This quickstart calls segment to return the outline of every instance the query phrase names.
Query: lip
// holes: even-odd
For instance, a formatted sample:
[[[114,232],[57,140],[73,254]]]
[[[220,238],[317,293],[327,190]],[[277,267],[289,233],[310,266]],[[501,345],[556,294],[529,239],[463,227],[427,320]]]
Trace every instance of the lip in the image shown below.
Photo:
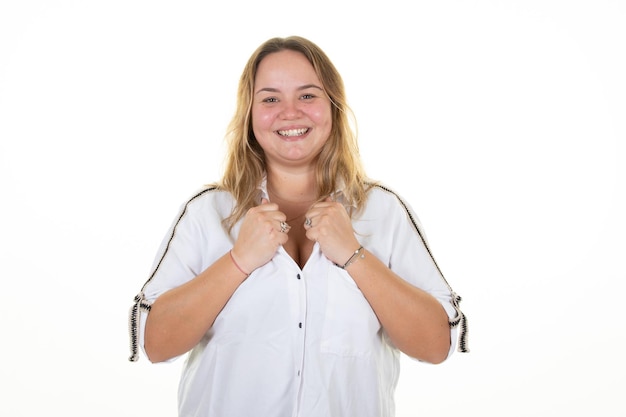
[[[290,141],[291,140],[293,141],[301,139],[307,136],[313,130],[309,127],[304,127],[300,126],[298,127],[288,127],[275,130],[275,134],[284,140]]]

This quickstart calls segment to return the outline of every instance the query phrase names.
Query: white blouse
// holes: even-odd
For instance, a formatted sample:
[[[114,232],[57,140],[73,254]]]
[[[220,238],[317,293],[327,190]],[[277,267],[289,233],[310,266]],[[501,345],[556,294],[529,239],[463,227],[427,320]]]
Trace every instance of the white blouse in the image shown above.
[[[237,289],[200,342],[188,353],[179,388],[179,416],[247,417],[251,416],[298,417],[390,417],[394,415],[394,392],[399,374],[399,352],[386,335],[374,312],[348,272],[336,266],[324,256],[316,242],[310,257],[302,270],[281,246],[270,262],[254,271]],[[241,221],[229,233],[221,221],[230,215],[235,201],[229,193],[213,188],[204,188],[185,203],[164,239],[155,259],[153,272],[137,297],[131,311],[131,361],[137,360],[139,347],[143,349],[145,321],[153,301],[163,293],[194,278],[232,248],[238,234]],[[451,290],[430,253],[424,235],[412,210],[399,196],[383,186],[376,186],[369,192],[366,206],[352,221],[357,238],[364,247],[405,280],[431,294],[440,301],[450,318],[451,336],[450,356],[457,343],[457,324],[461,329],[459,350],[465,351],[465,319],[458,305],[460,298]]]

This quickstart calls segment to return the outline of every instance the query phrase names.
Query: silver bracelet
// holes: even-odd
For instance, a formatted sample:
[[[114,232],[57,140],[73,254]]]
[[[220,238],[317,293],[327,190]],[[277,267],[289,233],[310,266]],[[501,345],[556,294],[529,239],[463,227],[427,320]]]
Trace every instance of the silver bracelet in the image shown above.
[[[335,263],[335,267],[336,266],[342,269],[346,269],[349,265],[356,261],[359,257],[362,259],[366,256],[362,253],[364,249],[361,245],[351,256],[343,266]]]

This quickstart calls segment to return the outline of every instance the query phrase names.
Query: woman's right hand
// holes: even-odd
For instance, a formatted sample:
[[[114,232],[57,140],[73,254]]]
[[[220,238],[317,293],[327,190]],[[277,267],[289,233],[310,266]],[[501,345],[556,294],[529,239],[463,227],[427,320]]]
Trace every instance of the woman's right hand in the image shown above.
[[[249,273],[270,261],[280,246],[288,241],[288,230],[281,232],[281,223],[286,221],[286,215],[279,210],[279,206],[274,203],[270,203],[267,199],[263,198],[261,204],[248,210],[243,220],[238,237],[232,250],[232,254],[240,268]]]

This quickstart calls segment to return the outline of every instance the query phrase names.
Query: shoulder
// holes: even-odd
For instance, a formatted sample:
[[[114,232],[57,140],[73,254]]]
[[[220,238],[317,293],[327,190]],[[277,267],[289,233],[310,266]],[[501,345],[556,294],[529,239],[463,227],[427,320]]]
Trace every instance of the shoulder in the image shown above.
[[[188,198],[187,203],[217,199],[226,195],[230,195],[231,194],[223,190],[219,186],[212,184],[208,184],[200,187],[193,191]]]
[[[366,201],[366,208],[380,207],[387,208],[394,207],[398,207],[404,210],[410,210],[410,206],[401,195],[392,188],[385,184],[378,182],[374,183],[369,183],[368,197]]]
[[[209,184],[198,188],[191,193],[181,206],[181,214],[190,211],[204,211],[209,210],[229,214],[233,207],[234,201],[233,197],[229,192],[225,191],[218,186],[213,184]]]
[[[402,222],[406,221],[410,222],[417,231],[422,228],[420,221],[411,204],[399,193],[391,187],[383,183],[377,182],[368,184],[369,186],[368,197],[366,201],[365,208],[365,212],[380,212],[384,213],[386,217],[393,217]]]

